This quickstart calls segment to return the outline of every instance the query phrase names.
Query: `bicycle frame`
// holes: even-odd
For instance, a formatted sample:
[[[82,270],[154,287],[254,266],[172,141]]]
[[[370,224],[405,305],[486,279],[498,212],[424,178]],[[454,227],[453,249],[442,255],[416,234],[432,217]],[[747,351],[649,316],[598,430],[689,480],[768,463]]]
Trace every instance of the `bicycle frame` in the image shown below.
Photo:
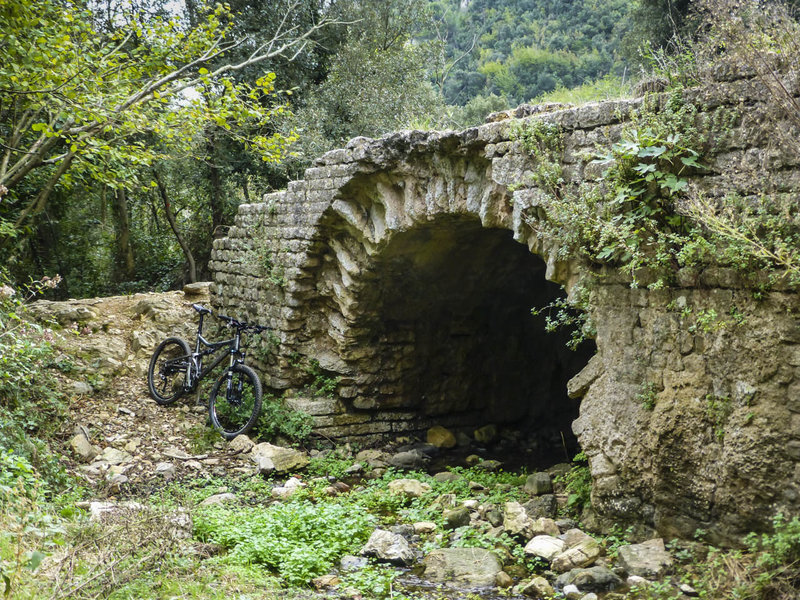
[[[237,329],[233,338],[217,342],[211,342],[202,335],[203,322],[205,314],[200,313],[198,329],[196,336],[195,350],[189,358],[191,363],[186,374],[186,381],[184,386],[187,391],[193,391],[199,382],[219,365],[223,362],[226,356],[230,356],[230,367],[237,362],[244,362],[245,354],[241,348],[241,331]],[[212,355],[223,347],[230,347],[230,351],[215,358],[210,366],[203,368],[203,357]],[[203,347],[209,348],[204,350]]]

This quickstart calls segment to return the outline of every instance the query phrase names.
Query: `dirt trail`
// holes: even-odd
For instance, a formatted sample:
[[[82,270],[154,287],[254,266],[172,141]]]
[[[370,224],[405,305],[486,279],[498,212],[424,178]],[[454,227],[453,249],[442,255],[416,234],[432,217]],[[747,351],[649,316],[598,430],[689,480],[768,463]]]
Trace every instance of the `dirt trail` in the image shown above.
[[[64,453],[68,470],[76,473],[103,496],[141,496],[171,480],[223,474],[231,469],[250,470],[207,425],[206,388],[201,389],[200,404],[196,395],[180,399],[175,405],[164,407],[156,404],[147,393],[146,372],[152,350],[166,336],[177,335],[191,341],[196,329],[196,315],[190,304],[208,302],[207,286],[200,286],[199,293],[170,292],[55,302],[39,301],[30,308],[39,320],[52,322],[63,391],[67,393],[71,421],[64,426]],[[84,436],[89,445],[75,439]]]

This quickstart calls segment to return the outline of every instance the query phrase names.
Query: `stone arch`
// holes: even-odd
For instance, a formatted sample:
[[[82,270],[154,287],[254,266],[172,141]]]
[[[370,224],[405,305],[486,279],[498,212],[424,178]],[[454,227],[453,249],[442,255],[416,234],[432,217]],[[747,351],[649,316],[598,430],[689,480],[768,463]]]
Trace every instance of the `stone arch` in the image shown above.
[[[564,336],[545,334],[543,319],[531,316],[531,307],[543,306],[564,293],[560,286],[546,279],[547,268],[539,242],[526,244],[530,231],[514,213],[510,190],[492,180],[491,162],[481,156],[432,156],[418,162],[408,161],[391,170],[356,176],[340,188],[315,225],[315,239],[303,268],[314,285],[286,303],[300,305],[308,320],[295,337],[295,347],[329,376],[340,377],[338,393],[347,426],[331,428],[331,433],[370,435],[423,429],[437,422],[452,427],[473,427],[484,423],[513,424],[518,429],[535,423],[555,436],[571,436],[570,422],[577,417],[577,402],[566,397],[566,382],[587,363],[591,349],[574,354],[566,348]]]

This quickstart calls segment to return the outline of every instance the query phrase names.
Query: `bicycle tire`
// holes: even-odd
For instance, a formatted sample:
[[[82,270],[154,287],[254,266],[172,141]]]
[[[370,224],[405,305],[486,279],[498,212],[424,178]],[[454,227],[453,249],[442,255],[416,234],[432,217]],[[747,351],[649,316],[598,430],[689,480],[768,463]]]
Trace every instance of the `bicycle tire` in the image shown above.
[[[262,402],[262,386],[257,374],[248,366],[240,364],[235,364],[225,371],[218,379],[212,389],[209,399],[209,415],[212,425],[225,439],[230,440],[239,435],[247,433],[255,424],[260,414]],[[232,378],[230,390],[227,385],[229,373]]]
[[[160,405],[168,405],[173,403],[185,393],[184,386],[185,378],[191,352],[187,342],[180,338],[170,337],[161,342],[152,355],[148,369],[148,386],[151,397]],[[177,360],[185,356],[185,363]]]

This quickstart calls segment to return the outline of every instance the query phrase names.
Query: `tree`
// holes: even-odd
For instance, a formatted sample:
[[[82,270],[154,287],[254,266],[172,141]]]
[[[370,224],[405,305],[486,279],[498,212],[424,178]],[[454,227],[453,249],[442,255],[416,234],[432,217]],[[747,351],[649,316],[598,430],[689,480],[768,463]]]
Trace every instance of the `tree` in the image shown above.
[[[32,215],[42,212],[56,186],[69,186],[81,179],[95,179],[115,188],[130,178],[138,167],[151,165],[160,157],[190,153],[197,135],[210,122],[231,133],[244,126],[253,132],[284,110],[282,104],[265,108],[264,98],[274,93],[274,74],[266,73],[251,83],[236,82],[232,74],[279,56],[298,56],[315,32],[329,23],[324,18],[301,31],[286,14],[270,38],[249,46],[246,54],[236,62],[224,60],[251,40],[231,36],[233,17],[225,6],[200,11],[196,24],[185,23],[181,18],[126,12],[115,15],[116,29],[103,32],[86,6],[70,0],[11,0],[0,7],[0,98],[0,197],[5,196],[0,213],[0,237],[13,237]],[[241,140],[247,148],[259,153],[264,161],[278,160],[291,140],[286,134],[270,132]],[[147,141],[147,135],[160,139],[159,151]]]
[[[302,107],[296,111],[297,119],[291,123],[297,130],[301,141],[297,149],[306,161],[327,150],[344,144],[348,139],[361,135],[375,137],[390,131],[428,120],[436,123],[439,116],[444,114],[444,103],[428,78],[428,68],[435,56],[431,43],[413,41],[412,37],[427,17],[426,4],[423,0],[346,0],[336,4],[334,13],[338,20],[348,22],[345,39],[332,59],[326,80],[308,95]]]

